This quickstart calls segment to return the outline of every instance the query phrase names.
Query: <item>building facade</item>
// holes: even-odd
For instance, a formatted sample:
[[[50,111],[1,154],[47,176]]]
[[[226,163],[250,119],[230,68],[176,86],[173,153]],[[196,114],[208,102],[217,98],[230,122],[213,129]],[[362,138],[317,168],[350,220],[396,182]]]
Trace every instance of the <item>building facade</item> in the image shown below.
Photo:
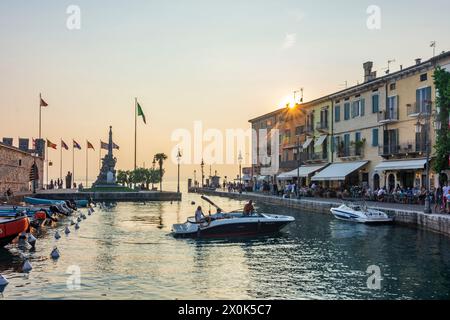
[[[38,176],[39,178],[37,188],[38,189],[42,188],[43,184],[44,163],[43,158],[38,156],[27,150],[27,151],[17,148],[9,144],[0,143],[0,195],[3,195],[9,188],[13,193],[31,191],[32,189],[30,178],[30,174],[33,164],[36,164],[38,171]]]
[[[404,188],[417,188],[426,187],[426,156],[428,147],[432,163],[436,133],[433,123],[433,115],[436,111],[436,91],[434,85],[433,74],[436,67],[440,66],[450,72],[450,53],[443,53],[427,61],[416,60],[413,66],[379,77],[372,70],[373,62],[364,62],[364,81],[358,85],[306,103],[299,104],[292,108],[287,107],[249,121],[255,130],[259,123],[272,117],[271,125],[280,129],[280,169],[277,176],[285,180],[295,180],[300,171],[312,173],[311,180],[329,187],[338,187],[344,185],[355,185],[377,189],[383,187],[391,190],[398,185]],[[436,186],[439,175],[431,171],[429,177],[429,186]],[[448,182],[449,171],[441,173]],[[258,142],[254,139],[259,151],[261,153]],[[313,166],[319,170],[312,171]]]

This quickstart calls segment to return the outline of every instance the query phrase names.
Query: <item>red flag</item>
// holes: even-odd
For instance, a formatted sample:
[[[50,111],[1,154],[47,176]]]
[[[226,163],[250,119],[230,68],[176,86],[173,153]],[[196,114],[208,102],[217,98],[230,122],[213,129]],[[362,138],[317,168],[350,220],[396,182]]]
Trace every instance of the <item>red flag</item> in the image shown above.
[[[87,147],[88,149],[92,149],[95,150],[94,146],[88,141],[87,142]]]
[[[49,140],[47,138],[47,147],[52,148],[56,150],[57,149],[57,145],[53,143]]]
[[[48,105],[42,98],[41,96],[40,98],[40,107],[47,107]]]

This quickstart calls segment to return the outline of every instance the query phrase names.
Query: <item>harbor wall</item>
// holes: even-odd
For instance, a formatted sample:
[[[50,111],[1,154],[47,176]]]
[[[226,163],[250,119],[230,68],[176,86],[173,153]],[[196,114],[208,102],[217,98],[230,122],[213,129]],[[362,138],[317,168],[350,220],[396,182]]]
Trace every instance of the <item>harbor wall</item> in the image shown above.
[[[95,201],[104,201],[127,202],[135,202],[158,201],[181,201],[182,197],[182,193],[170,192],[147,192],[142,192],[58,192],[50,193],[52,192],[39,193],[33,196],[33,197],[45,199],[58,200],[65,200],[69,199],[78,200],[83,200],[91,198]]]
[[[314,199],[293,199],[277,197],[248,193],[231,193],[219,191],[215,191],[204,189],[200,193],[215,196],[219,196],[239,200],[251,200],[268,204],[281,206],[309,212],[325,214],[331,214],[330,209],[343,204],[340,202],[322,201]],[[426,214],[422,212],[392,208],[381,208],[369,205],[370,208],[381,210],[394,218],[394,223],[431,231],[450,236],[450,215],[436,214]]]

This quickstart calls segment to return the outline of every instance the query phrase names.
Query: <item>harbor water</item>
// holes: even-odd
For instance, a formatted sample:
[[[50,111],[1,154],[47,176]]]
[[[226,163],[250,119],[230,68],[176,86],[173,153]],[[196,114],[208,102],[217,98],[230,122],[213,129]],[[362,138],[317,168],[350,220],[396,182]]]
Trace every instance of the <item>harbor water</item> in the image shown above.
[[[197,195],[184,193],[182,202],[121,203],[107,212],[99,209],[80,224],[80,229],[65,235],[63,231],[70,219],[61,219],[56,228],[45,228],[39,233],[35,250],[14,244],[0,251],[0,273],[8,277],[9,283],[0,299],[440,299],[450,299],[450,239],[441,235],[400,226],[368,226],[343,222],[326,215],[295,211],[285,208],[256,204],[259,212],[293,215],[297,220],[277,236],[253,239],[209,240],[176,239],[170,234],[172,224],[184,222],[188,216],[193,216],[196,206],[201,205],[206,213],[211,207]],[[244,203],[234,200],[210,197],[225,210],[235,210],[243,207]],[[34,267],[27,276],[21,270],[26,256]],[[62,256],[54,262],[49,255],[56,245]],[[53,238],[56,229],[63,235],[58,241]],[[366,273],[379,268],[380,274]]]

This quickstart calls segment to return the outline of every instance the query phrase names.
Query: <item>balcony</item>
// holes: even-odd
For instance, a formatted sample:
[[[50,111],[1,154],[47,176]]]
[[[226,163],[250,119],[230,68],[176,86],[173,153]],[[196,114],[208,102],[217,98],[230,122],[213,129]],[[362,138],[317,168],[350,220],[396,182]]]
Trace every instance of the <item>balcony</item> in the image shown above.
[[[430,115],[432,111],[433,102],[431,101],[420,101],[422,102],[417,102],[412,104],[408,104],[407,107],[407,115],[410,117],[417,117],[420,115]]]
[[[318,122],[316,125],[316,130],[317,130],[324,133],[328,133],[329,131],[329,127],[328,123],[324,122]]]
[[[328,160],[328,156],[326,152],[318,152],[316,153],[310,153],[306,154],[306,160],[304,160],[308,163],[314,163],[323,162]]]
[[[426,144],[423,140],[423,142],[408,142],[400,144],[388,144],[383,146],[379,146],[379,155],[383,157],[388,158],[392,156],[396,156],[421,155],[426,152]]]
[[[288,161],[281,161],[280,164],[280,169],[292,170],[297,168],[299,165],[299,161],[297,160],[290,160]]]
[[[314,126],[311,124],[307,125],[305,127],[304,133],[307,135],[314,135]]]
[[[396,107],[396,108],[384,110],[379,112],[378,115],[378,123],[382,124],[386,124],[396,122],[399,120],[398,107]]]
[[[364,155],[364,148],[362,147],[350,146],[352,147],[343,148],[339,149],[337,153],[337,157],[341,158],[341,160],[350,160],[361,159]]]

